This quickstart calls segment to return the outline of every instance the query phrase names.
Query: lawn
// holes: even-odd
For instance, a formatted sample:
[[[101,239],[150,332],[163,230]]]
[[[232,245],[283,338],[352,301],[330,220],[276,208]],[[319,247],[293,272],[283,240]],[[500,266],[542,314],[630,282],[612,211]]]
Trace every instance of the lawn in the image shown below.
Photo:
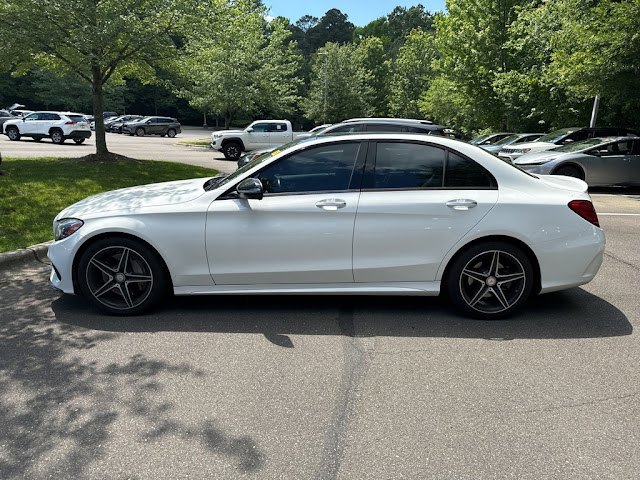
[[[0,167],[8,175],[0,175],[0,252],[10,251],[53,239],[52,222],[56,214],[65,207],[88,196],[109,190],[142,184],[209,176],[215,175],[216,170],[176,163],[155,161],[111,162],[101,163],[74,162],[67,159],[44,158],[12,159],[4,158]]]

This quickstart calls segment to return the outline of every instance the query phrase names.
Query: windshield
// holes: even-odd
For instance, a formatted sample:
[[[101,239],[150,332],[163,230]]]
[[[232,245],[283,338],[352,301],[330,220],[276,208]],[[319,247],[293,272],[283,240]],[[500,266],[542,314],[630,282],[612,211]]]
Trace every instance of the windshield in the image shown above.
[[[554,143],[560,140],[566,136],[574,132],[576,130],[568,127],[564,129],[556,130],[539,138],[538,142],[547,142]]]
[[[506,137],[493,144],[494,145],[503,145],[509,143],[518,139],[520,137],[517,135],[510,135]]]
[[[603,140],[598,138],[589,139],[573,142],[567,144],[553,149],[553,151],[562,152],[574,152],[583,150],[603,143]]]

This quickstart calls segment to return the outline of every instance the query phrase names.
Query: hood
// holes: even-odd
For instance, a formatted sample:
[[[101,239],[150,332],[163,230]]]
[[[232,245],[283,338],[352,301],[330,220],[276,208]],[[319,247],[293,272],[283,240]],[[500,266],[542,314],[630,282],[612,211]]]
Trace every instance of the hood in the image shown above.
[[[179,204],[196,199],[205,193],[203,186],[207,178],[196,179],[159,183],[126,188],[106,192],[86,198],[66,208],[57,215],[55,219],[70,218],[82,218],[101,216],[106,212],[114,212],[130,214],[149,207],[154,207]]]
[[[234,135],[241,134],[245,131],[243,130],[219,130],[221,131],[216,131],[212,133],[212,137],[217,136]]]
[[[549,186],[575,192],[586,193],[588,188],[587,183],[577,178],[561,175],[535,175],[544,183]]]
[[[505,145],[504,150],[511,150],[516,149],[514,150],[521,151],[527,149],[533,152],[548,150],[559,146],[552,143],[546,142],[541,142],[537,141],[535,142],[529,142],[506,146]]]

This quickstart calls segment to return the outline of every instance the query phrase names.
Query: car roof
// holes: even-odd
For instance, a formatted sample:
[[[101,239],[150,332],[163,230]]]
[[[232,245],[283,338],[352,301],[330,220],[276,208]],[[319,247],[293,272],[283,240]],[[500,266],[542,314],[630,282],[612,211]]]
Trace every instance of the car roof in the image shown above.
[[[362,117],[360,118],[353,118],[344,120],[340,123],[346,123],[368,121],[380,122],[403,123],[417,123],[433,125],[432,121],[420,119],[399,118],[391,117]]]

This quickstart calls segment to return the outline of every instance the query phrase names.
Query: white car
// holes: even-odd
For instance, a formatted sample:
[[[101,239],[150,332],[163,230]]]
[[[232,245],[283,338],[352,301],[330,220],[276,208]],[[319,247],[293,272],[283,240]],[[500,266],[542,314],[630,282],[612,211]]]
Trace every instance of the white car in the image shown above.
[[[139,314],[157,305],[170,291],[177,295],[226,294],[309,294],[438,295],[442,290],[465,315],[489,319],[506,317],[522,306],[531,294],[550,292],[585,284],[595,277],[603,258],[605,239],[583,180],[568,177],[531,175],[477,147],[448,138],[413,134],[361,134],[346,136],[303,139],[273,154],[260,157],[230,175],[140,186],[103,193],[78,202],[59,213],[53,223],[55,240],[47,253],[52,262],[51,286],[68,294],[82,294],[99,309],[110,314]]]
[[[25,136],[33,138],[35,141],[39,141],[46,137],[51,138],[52,142],[57,144],[61,144],[67,139],[72,138],[76,144],[81,144],[87,139],[91,137],[91,131],[87,119],[81,114],[66,112],[59,112],[41,111],[32,113],[22,118],[6,121],[3,126],[4,130],[4,134],[8,136],[10,140],[16,141]]]

